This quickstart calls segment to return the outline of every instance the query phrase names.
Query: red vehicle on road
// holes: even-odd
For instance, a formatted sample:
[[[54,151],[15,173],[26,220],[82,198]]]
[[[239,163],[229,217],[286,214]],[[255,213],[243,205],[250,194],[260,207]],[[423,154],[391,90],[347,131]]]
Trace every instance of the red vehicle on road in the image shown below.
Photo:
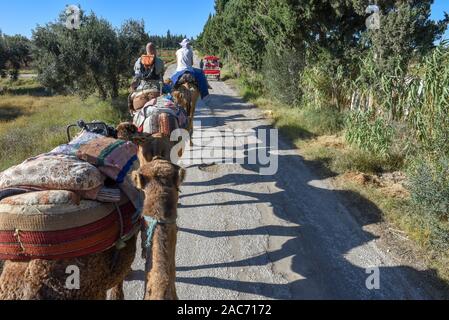
[[[221,72],[222,64],[219,57],[213,56],[205,56],[202,61],[202,68],[204,73],[208,79],[211,78],[215,79],[219,81],[221,78]]]

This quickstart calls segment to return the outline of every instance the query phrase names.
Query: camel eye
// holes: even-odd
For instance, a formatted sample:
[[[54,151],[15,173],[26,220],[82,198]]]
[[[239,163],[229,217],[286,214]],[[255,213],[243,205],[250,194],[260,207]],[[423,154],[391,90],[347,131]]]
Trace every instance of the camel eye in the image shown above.
[[[142,188],[145,188],[147,185],[149,181],[148,181],[147,177],[146,177],[142,175],[140,175],[141,184]]]
[[[132,175],[132,179],[136,188],[139,189],[143,190],[145,187],[147,183],[146,178],[141,174],[137,172],[133,172]]]
[[[165,177],[159,177],[158,180],[162,185],[167,186],[168,186],[170,181]]]

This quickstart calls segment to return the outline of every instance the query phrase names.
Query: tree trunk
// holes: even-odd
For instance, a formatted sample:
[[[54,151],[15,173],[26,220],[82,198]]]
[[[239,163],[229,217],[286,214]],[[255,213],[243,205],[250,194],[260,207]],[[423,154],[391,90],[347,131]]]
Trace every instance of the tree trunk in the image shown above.
[[[100,80],[95,76],[93,77],[99,92],[100,96],[100,97],[103,101],[107,99],[107,93],[102,85]]]

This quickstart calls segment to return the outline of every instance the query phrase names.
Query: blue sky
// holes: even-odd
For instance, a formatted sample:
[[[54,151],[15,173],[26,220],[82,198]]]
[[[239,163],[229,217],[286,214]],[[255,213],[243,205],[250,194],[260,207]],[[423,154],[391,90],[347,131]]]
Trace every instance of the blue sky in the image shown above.
[[[131,18],[139,20],[144,19],[147,31],[153,34],[165,34],[169,28],[174,34],[185,34],[189,36],[196,36],[201,32],[208,17],[214,10],[214,0],[126,0],[21,0],[0,0],[0,30],[7,35],[20,34],[30,37],[31,31],[38,24],[42,25],[57,18],[60,12],[64,10],[67,4],[80,4],[82,9],[88,12],[93,11],[99,16],[105,18],[115,26],[119,26],[126,20]]]
[[[135,1],[113,0],[75,0],[71,2],[67,0],[0,0],[0,30],[6,34],[21,34],[31,37],[31,30],[35,28],[37,24],[44,24],[55,19],[67,4],[80,4],[83,9],[87,11],[93,10],[98,15],[105,18],[115,26],[119,26],[127,19],[131,18],[145,21],[147,30],[152,34],[165,34],[169,28],[172,33],[181,34],[187,34],[187,36],[197,36],[201,31],[209,15],[214,9],[214,0],[139,0]],[[442,19],[445,11],[449,12],[449,0],[435,0],[432,15],[432,19]],[[445,37],[449,38],[449,31]]]

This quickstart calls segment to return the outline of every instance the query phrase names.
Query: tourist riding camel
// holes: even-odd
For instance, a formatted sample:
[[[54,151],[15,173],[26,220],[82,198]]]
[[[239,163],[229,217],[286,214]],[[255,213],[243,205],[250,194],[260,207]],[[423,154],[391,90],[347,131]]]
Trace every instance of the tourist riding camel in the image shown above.
[[[139,100],[139,96],[146,95],[146,98],[152,99],[160,95],[165,69],[164,61],[157,56],[157,51],[153,43],[148,43],[146,47],[146,55],[142,55],[136,62],[134,68],[134,77],[130,89],[131,93],[128,99],[128,105],[130,112],[135,111],[136,107],[143,107],[142,103],[134,100]],[[138,106],[133,106],[135,102]]]
[[[194,61],[193,56],[194,58],[193,50],[188,39],[184,39],[180,44],[181,45],[181,49],[180,49],[176,52],[177,62],[177,67],[176,72],[179,72],[188,69],[193,68]]]

